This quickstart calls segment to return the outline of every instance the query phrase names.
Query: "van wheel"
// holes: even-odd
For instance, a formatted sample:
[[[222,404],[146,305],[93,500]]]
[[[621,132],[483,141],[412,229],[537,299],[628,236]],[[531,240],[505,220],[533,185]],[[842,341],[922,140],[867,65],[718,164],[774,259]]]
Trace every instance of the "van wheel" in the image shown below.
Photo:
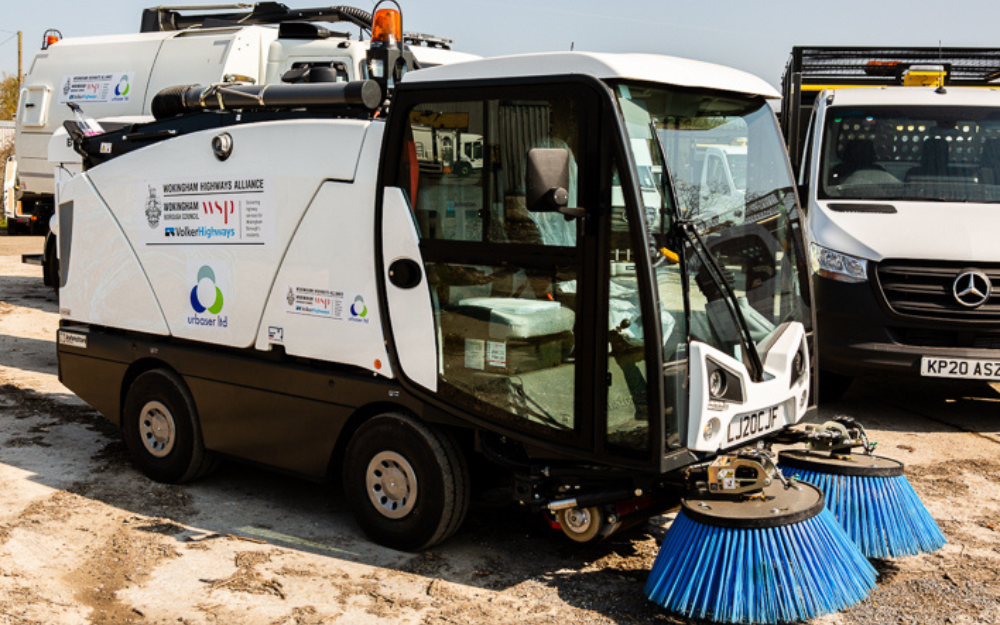
[[[206,475],[218,464],[215,455],[205,450],[197,417],[194,401],[180,376],[172,371],[158,369],[146,372],[137,377],[129,388],[125,403],[122,427],[126,443],[136,465],[142,472],[155,481],[169,483],[183,483]]]
[[[819,378],[819,403],[823,404],[838,401],[846,394],[853,380],[851,376],[846,376],[826,371],[820,371]]]
[[[344,490],[347,501],[359,525],[370,538],[383,545],[405,551],[418,551],[440,543],[456,531],[466,516],[470,497],[469,472],[465,458],[450,435],[406,415],[391,413],[372,418],[359,428],[352,438],[346,450],[343,473]]]

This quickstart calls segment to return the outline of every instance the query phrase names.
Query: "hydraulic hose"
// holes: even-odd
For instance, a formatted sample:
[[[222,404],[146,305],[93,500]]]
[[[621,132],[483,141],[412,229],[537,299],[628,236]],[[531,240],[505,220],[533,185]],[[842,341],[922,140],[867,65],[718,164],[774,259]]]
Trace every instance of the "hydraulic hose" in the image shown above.
[[[367,29],[371,29],[373,17],[372,14],[360,8],[348,6],[339,6],[333,8],[343,17],[347,17],[346,21],[350,21],[359,26]]]

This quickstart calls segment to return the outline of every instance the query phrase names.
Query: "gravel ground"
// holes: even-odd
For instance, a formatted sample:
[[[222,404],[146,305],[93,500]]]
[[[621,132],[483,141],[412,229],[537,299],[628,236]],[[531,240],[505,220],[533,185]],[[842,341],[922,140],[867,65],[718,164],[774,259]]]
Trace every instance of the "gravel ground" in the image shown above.
[[[371,544],[362,536],[335,490],[231,463],[201,482],[181,487],[153,483],[132,468],[119,434],[57,381],[54,335],[58,320],[56,296],[41,284],[41,268],[21,265],[20,254],[41,251],[41,237],[0,237],[0,624],[242,623],[267,625],[337,623],[413,623],[446,624],[683,623],[646,601],[641,592],[669,519],[665,517],[596,545],[576,546],[529,513],[479,497],[461,531],[445,544],[422,554],[400,553]],[[824,415],[849,414],[867,423],[881,453],[907,462],[909,478],[950,540],[939,553],[875,564],[881,574],[878,589],[849,611],[815,620],[823,625],[1000,623],[1000,392],[988,384],[875,378],[858,383],[843,401],[823,409]]]

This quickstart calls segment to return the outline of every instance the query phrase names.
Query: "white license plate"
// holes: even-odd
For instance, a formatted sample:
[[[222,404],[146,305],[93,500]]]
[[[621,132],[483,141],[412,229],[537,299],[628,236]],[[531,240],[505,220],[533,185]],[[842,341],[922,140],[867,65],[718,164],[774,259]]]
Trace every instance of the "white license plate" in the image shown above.
[[[969,379],[1000,380],[1000,360],[996,361],[969,359],[926,357],[921,358],[921,376],[934,377]]]
[[[778,429],[785,423],[781,415],[782,404],[752,412],[737,415],[730,421],[727,431],[727,446],[751,440]]]

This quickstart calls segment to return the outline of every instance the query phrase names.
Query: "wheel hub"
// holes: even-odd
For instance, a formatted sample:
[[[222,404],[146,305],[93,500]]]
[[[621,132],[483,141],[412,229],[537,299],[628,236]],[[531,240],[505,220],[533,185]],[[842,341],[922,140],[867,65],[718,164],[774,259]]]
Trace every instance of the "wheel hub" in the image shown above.
[[[571,531],[578,534],[583,534],[588,530],[593,522],[593,520],[589,510],[585,508],[574,508],[567,511],[565,515],[565,520],[566,524]]]
[[[409,462],[397,452],[387,451],[375,455],[369,463],[366,475],[366,482],[369,499],[378,511],[387,518],[396,519],[404,517],[411,512],[415,504],[418,493],[416,476]]]
[[[149,401],[140,412],[139,425],[139,432],[141,441],[148,452],[159,459],[166,456],[172,451],[176,439],[175,424],[170,410],[163,404],[157,401]]]

